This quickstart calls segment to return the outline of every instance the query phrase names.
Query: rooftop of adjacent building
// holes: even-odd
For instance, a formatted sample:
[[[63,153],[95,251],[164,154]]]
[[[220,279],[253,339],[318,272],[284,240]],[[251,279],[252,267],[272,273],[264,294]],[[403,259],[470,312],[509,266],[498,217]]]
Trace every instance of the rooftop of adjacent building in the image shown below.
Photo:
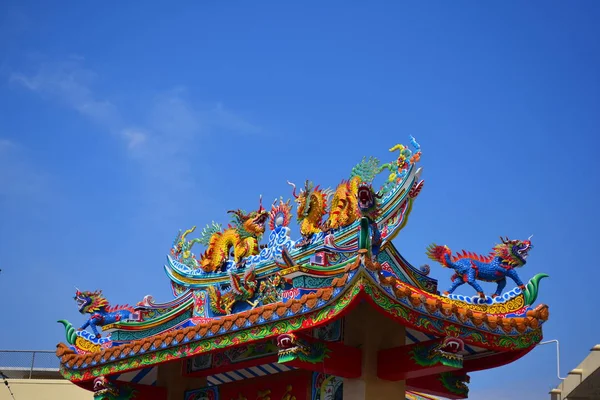
[[[0,350],[0,383],[6,383],[0,385],[0,400],[19,400],[43,398],[49,400],[78,400],[93,399],[93,393],[82,389],[63,378],[59,371],[59,362],[54,351],[10,350]]]
[[[566,377],[561,381],[563,382],[550,392],[551,400],[591,400],[600,399],[600,344],[596,344],[590,351],[590,354],[574,369],[570,371]]]
[[[0,373],[4,374],[7,379],[62,379],[59,369],[59,362],[55,355],[55,352],[50,350],[0,350]]]

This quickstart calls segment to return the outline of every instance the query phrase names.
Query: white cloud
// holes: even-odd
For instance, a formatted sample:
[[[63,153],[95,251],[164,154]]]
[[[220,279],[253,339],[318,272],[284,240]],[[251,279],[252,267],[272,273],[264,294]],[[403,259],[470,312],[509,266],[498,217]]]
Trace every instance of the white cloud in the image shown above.
[[[4,198],[19,198],[37,196],[43,192],[46,192],[47,184],[47,177],[41,172],[36,170],[28,160],[26,153],[23,148],[16,143],[7,139],[0,138],[0,200],[4,200]]]
[[[11,141],[7,139],[0,139],[0,155],[4,152],[8,151],[10,148],[14,147],[14,143]]]
[[[140,98],[137,105],[142,105],[146,112],[133,121],[124,110],[126,109],[105,96],[98,95],[99,90],[94,89],[101,78],[95,71],[85,67],[83,57],[71,57],[63,62],[44,63],[32,73],[27,74],[22,72],[14,73],[10,76],[10,81],[51,101],[57,102],[75,111],[109,133],[120,138],[132,159],[140,165],[147,176],[148,190],[152,191],[153,201],[162,202],[155,196],[159,193],[167,193],[163,202],[157,207],[166,208],[172,205],[163,203],[173,198],[168,193],[189,191],[195,187],[192,162],[198,162],[194,155],[195,149],[201,148],[201,140],[208,135],[221,134],[256,134],[260,132],[260,128],[227,109],[220,103],[213,103],[206,106],[199,106],[186,99],[187,92],[185,87],[178,87],[150,98]]]
[[[121,131],[121,133],[124,137],[128,139],[128,149],[132,149],[142,144],[146,141],[146,134],[142,131],[138,129],[132,128],[128,128]]]
[[[260,127],[252,124],[225,108],[223,104],[220,102],[210,111],[209,116],[215,125],[224,129],[249,134],[256,134],[261,132]]]
[[[94,83],[98,78],[95,72],[83,67],[83,58],[73,56],[64,62],[43,63],[34,74],[16,73],[10,74],[10,82],[18,84],[46,98],[57,101],[79,113],[83,116],[104,127],[114,134],[118,134],[122,123],[120,114],[116,106],[107,99],[97,98],[92,89]]]
[[[43,63],[32,75],[19,72],[11,74],[10,81],[47,98],[58,101],[123,139],[127,147],[131,149],[137,148],[144,143],[149,144],[154,142],[148,138],[153,137],[159,141],[167,139],[168,143],[161,143],[160,149],[164,150],[163,144],[169,146],[173,152],[174,137],[183,142],[180,147],[184,150],[187,146],[186,140],[217,130],[223,130],[237,134],[252,134],[260,132],[260,128],[227,109],[220,102],[205,108],[196,107],[184,98],[187,90],[182,86],[157,96],[148,107],[151,111],[142,121],[128,122],[125,114],[110,100],[97,95],[93,89],[94,85],[98,79],[98,74],[94,71],[84,67],[84,58],[77,56],[72,56],[63,62]],[[131,128],[138,125],[142,128]]]

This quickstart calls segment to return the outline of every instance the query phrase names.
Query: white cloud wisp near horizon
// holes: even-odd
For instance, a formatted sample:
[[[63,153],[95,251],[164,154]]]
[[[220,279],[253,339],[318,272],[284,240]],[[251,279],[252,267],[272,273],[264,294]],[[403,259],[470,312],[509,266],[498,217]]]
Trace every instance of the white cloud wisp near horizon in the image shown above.
[[[161,189],[168,188],[170,192],[177,191],[188,191],[196,187],[196,178],[192,173],[191,161],[199,142],[218,131],[226,131],[231,134],[244,135],[260,135],[261,129],[226,108],[219,101],[206,106],[200,107],[186,99],[186,89],[181,86],[165,92],[160,92],[150,99],[139,99],[145,106],[143,113],[135,120],[124,111],[126,107],[118,105],[107,96],[100,95],[100,90],[95,89],[100,77],[97,72],[85,66],[82,57],[71,57],[66,60],[58,62],[47,62],[40,65],[31,73],[15,72],[10,75],[10,81],[40,96],[48,101],[55,102],[76,112],[107,133],[119,138],[123,143],[130,157],[138,163],[147,177],[146,181],[151,185],[148,189],[156,193]]]

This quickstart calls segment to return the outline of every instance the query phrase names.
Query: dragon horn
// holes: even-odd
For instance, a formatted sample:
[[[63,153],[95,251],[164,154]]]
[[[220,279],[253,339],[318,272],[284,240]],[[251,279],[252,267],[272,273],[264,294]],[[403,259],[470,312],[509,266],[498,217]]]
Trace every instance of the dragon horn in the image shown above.
[[[265,210],[264,209],[262,203],[262,193],[259,197],[259,208],[258,212],[261,213],[261,212]]]
[[[507,235],[504,240],[503,238],[503,243],[506,244],[514,243],[516,241],[514,240],[509,239],[509,238]]]
[[[293,193],[292,193],[295,198],[298,198],[298,195],[296,193],[296,185],[293,183],[289,181],[286,182],[293,187]]]
[[[508,242],[508,236],[506,239],[501,236],[500,237],[500,238],[503,244],[507,244]]]
[[[243,218],[243,216],[244,216],[240,210],[228,210],[227,213],[231,213],[236,215],[241,218]]]
[[[531,239],[533,236],[533,234],[529,236],[528,241],[531,241]]]

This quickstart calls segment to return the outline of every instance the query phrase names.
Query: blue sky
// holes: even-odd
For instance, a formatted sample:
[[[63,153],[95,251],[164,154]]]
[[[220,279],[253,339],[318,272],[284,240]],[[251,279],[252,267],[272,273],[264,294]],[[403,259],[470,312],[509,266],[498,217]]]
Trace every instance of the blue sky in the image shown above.
[[[533,233],[534,248],[520,277],[527,279],[541,271],[552,276],[542,282],[539,301],[550,304],[551,318],[544,328],[545,338],[561,340],[563,374],[574,367],[599,340],[594,297],[599,276],[595,259],[599,193],[600,63],[599,2],[460,2],[312,2],[182,2],[172,6],[157,2],[117,4],[74,2],[3,1],[0,7],[0,297],[3,311],[0,348],[51,349],[64,337],[58,318],[83,323],[72,298],[75,285],[83,289],[102,288],[112,303],[135,303],[148,293],[160,301],[172,298],[162,265],[177,229],[227,220],[226,209],[254,207],[260,194],[266,199],[291,195],[286,180],[300,181],[309,178],[324,186],[337,184],[365,154],[389,159],[388,148],[414,135],[422,146],[425,186],[406,228],[395,241],[398,248],[415,266],[426,262],[425,249],[432,241],[487,254],[500,235],[523,239]],[[544,399],[557,382],[554,349],[545,345],[507,367],[473,374],[471,399]],[[442,288],[449,286],[450,271],[432,264],[432,273]]]

